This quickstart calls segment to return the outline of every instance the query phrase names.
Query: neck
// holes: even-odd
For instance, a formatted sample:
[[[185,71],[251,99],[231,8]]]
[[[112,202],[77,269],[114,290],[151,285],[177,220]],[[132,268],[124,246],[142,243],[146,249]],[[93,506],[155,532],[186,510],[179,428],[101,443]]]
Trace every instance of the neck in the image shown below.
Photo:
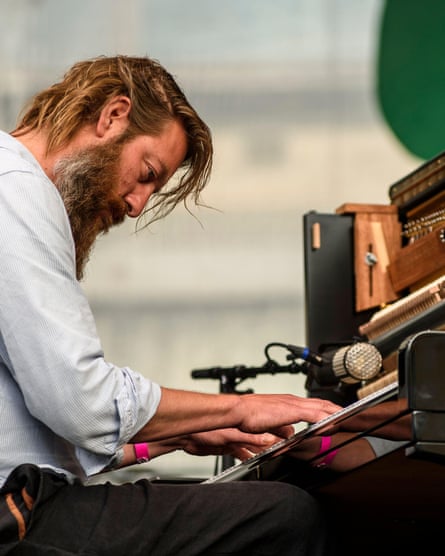
[[[89,126],[85,126],[85,128],[81,129],[71,141],[66,145],[54,151],[48,152],[47,147],[48,144],[47,135],[44,131],[26,131],[23,133],[15,134],[13,131],[12,135],[28,149],[38,162],[50,180],[54,182],[54,169],[57,162],[62,158],[69,156],[81,147],[85,147],[92,143]]]
[[[23,133],[17,135],[13,133],[12,134],[25,148],[29,150],[34,157],[38,162],[48,177],[52,182],[54,177],[53,168],[55,163],[54,156],[47,155],[46,148],[47,143],[45,134],[39,132],[31,131]]]

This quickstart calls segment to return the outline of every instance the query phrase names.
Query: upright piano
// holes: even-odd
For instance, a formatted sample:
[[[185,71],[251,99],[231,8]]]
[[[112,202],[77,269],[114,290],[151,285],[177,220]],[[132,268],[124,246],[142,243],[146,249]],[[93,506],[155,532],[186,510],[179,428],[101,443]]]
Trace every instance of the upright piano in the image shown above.
[[[303,217],[307,347],[331,360],[355,344],[369,344],[381,355],[381,363],[371,377],[344,372],[319,373],[315,366],[308,365],[306,384],[308,395],[331,399],[345,408],[331,422],[333,429],[348,416],[374,405],[397,399],[406,399],[406,414],[410,415],[411,431],[383,455],[370,462],[340,473],[289,457],[287,449],[294,443],[319,432],[320,426],[304,428],[288,445],[267,451],[210,478],[210,482],[237,479],[271,479],[292,482],[308,490],[321,502],[338,543],[337,554],[360,556],[389,554],[420,555],[441,552],[441,533],[445,531],[445,153],[441,153],[389,187],[390,202],[386,205],[343,204],[332,215],[310,211]],[[379,427],[358,433],[351,443],[365,435],[379,436]],[[362,362],[358,356],[353,365],[359,369]],[[403,415],[394,415],[394,421]]]
[[[344,203],[331,214],[310,211],[303,217],[304,245],[306,340],[309,348],[318,352],[331,351],[359,340],[375,345],[383,357],[383,363],[379,373],[370,381],[341,380],[333,384],[317,380],[316,373],[309,373],[306,385],[309,396],[328,397],[343,405],[351,402],[395,376],[397,368],[397,349],[410,334],[426,329],[445,329],[445,155],[445,151],[423,164],[388,188],[389,203],[380,205]]]
[[[312,474],[308,486],[323,503],[338,535],[343,554],[425,554],[442,552],[441,535],[445,528],[445,153],[444,151],[388,187],[389,204],[383,205],[342,204],[333,214],[322,214],[312,211],[304,215],[305,289],[307,345],[314,351],[335,350],[355,342],[369,342],[382,354],[382,366],[371,380],[340,379],[332,384],[319,383],[316,373],[309,373],[306,383],[308,395],[326,397],[346,406],[395,380],[398,384],[397,396],[406,398],[412,421],[411,436],[405,445],[361,467],[342,474]],[[308,476],[302,469],[300,473],[290,473],[303,484]]]

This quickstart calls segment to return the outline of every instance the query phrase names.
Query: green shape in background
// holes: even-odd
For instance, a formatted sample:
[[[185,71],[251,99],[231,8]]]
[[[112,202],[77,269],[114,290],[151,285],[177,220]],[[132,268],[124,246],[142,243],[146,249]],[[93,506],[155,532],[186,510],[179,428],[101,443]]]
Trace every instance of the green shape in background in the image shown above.
[[[445,0],[387,0],[383,7],[377,58],[377,96],[385,119],[401,143],[413,154],[424,159],[428,159],[445,150]]]

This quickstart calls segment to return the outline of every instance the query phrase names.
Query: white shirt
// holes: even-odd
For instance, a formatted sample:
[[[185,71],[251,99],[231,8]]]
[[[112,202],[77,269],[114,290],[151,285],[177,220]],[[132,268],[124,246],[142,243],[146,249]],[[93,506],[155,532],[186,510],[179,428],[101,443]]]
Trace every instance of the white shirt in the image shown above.
[[[0,132],[0,486],[13,468],[22,463],[32,463],[64,472],[69,477],[76,476],[82,479],[101,470],[112,461],[117,450],[135,434],[155,413],[160,399],[160,386],[128,368],[120,368],[105,360],[90,306],[76,278],[74,245],[67,213],[58,192],[29,151],[8,134]]]

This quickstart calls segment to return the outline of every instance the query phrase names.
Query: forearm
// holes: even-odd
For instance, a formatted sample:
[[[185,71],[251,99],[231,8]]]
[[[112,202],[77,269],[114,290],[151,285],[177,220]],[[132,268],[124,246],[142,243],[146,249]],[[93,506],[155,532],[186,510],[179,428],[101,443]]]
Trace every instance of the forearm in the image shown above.
[[[149,443],[141,443],[144,445],[150,461],[160,456],[183,448],[183,442],[180,437],[174,439],[169,439],[162,441],[157,441]],[[125,444],[122,449],[122,457],[119,463],[118,468],[129,466],[138,463],[138,457],[135,448],[136,444]]]
[[[222,395],[211,394],[162,388],[161,399],[155,415],[150,420],[131,440],[131,442],[155,441],[177,437],[197,432],[229,427],[238,425],[235,409],[239,402],[239,395],[226,394]]]
[[[135,444],[128,444],[123,447],[123,454],[119,466],[121,467],[137,463],[138,453],[146,454],[150,460],[164,454],[178,450],[182,450],[188,454],[196,456],[219,455],[227,454],[242,460],[249,458],[254,454],[263,451],[283,438],[268,433],[256,434],[244,433],[234,428],[216,430],[185,435],[147,443]],[[286,429],[288,437],[294,432],[293,426]],[[142,447],[138,451],[137,446]]]

